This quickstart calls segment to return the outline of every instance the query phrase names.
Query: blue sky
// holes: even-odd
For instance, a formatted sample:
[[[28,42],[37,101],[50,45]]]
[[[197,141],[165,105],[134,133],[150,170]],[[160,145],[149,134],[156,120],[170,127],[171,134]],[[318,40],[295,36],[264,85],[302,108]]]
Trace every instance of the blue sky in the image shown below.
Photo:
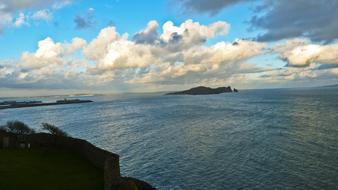
[[[141,1],[127,0],[102,0],[99,2],[91,0],[81,0],[72,3],[70,6],[65,7],[60,10],[53,12],[53,20],[45,22],[41,21],[17,28],[9,28],[0,35],[0,44],[11,44],[11,48],[1,48],[0,58],[16,58],[24,51],[34,51],[37,46],[36,42],[48,36],[58,41],[68,41],[77,36],[89,40],[95,37],[101,29],[112,24],[117,27],[119,32],[133,34],[142,29],[151,20],[157,20],[160,24],[170,20],[178,24],[188,19],[192,19],[205,24],[220,20],[224,20],[231,23],[231,30],[229,35],[210,40],[213,43],[219,40],[233,40],[240,37],[244,38],[248,37],[252,37],[254,32],[248,32],[248,27],[245,23],[250,17],[250,9],[248,5],[242,6],[235,6],[215,16],[211,17],[207,14],[202,14],[198,15],[182,12],[182,8],[174,6],[174,3],[163,0],[156,1],[150,0]],[[94,23],[92,27],[80,30],[76,29],[73,19],[78,15],[85,15],[91,7],[94,9]]]
[[[0,89],[6,89],[6,95],[21,91],[27,94],[82,92],[105,92],[109,93],[129,91],[155,91],[167,89],[180,89],[196,85],[210,84],[215,85],[229,84],[243,88],[265,88],[310,86],[337,83],[338,44],[337,27],[335,8],[338,8],[338,3],[332,0],[310,1],[301,0],[294,2],[259,0],[252,1],[240,0],[217,0],[213,1],[201,0],[161,0],[157,1],[149,0],[134,1],[130,0],[63,0],[59,1],[23,0],[14,1],[0,0],[0,9]],[[108,39],[99,35],[103,30],[112,38]],[[315,27],[325,22],[322,28]],[[141,40],[137,41],[137,33]],[[172,21],[172,28],[168,22]],[[63,84],[70,84],[71,88]],[[128,37],[122,35],[127,33]]]

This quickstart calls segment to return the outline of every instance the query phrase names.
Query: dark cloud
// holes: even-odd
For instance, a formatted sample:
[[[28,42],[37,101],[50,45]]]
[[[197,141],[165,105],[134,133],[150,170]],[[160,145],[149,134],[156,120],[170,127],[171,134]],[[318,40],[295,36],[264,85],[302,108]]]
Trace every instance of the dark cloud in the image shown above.
[[[58,2],[55,0],[2,0],[1,2],[0,0],[0,5],[2,5],[2,9],[1,10],[5,12],[12,12],[16,11],[21,10],[32,8],[39,8],[47,6],[56,2]]]
[[[168,45],[170,44],[177,45],[182,41],[183,37],[183,35],[181,35],[176,32],[171,33],[168,42],[164,42],[160,37],[157,31],[158,27],[158,23],[156,21],[152,21],[150,22],[149,22],[147,27],[144,30],[137,33],[133,36],[133,41],[140,44],[155,44]],[[202,40],[200,41],[204,42],[207,40]],[[188,33],[188,32],[187,28],[185,32]]]
[[[150,23],[149,21],[147,28],[144,30],[137,33],[133,36],[133,41],[135,41],[137,43],[148,44],[152,44],[159,40],[158,32],[157,31],[158,25],[156,21],[151,21]]]
[[[250,22],[253,28],[262,29],[266,31],[266,32],[258,36],[257,40],[264,41],[272,41],[296,37],[307,37],[313,41],[322,42],[330,42],[338,38],[338,24],[337,20],[338,16],[338,0],[298,0],[292,1],[278,0],[280,1],[265,0],[261,6],[257,7],[255,11],[257,14],[261,14],[263,16],[254,16]]]
[[[338,68],[338,65],[336,64],[324,64],[326,65],[321,65],[317,68],[320,70],[324,70],[329,69]]]
[[[92,27],[94,24],[94,17],[93,13],[89,12],[85,15],[77,15],[74,19],[74,21],[76,29],[84,29]]]
[[[184,9],[189,12],[198,13],[202,12],[203,13],[208,13],[212,15],[216,14],[220,11],[226,7],[234,5],[241,2],[250,2],[250,1],[250,0],[212,0],[213,1],[207,0],[180,0],[182,1],[175,0],[178,2],[182,5],[183,5]],[[254,1],[256,0],[251,0],[251,1]]]
[[[264,31],[256,37],[258,41],[275,41],[289,38],[302,37],[306,37],[316,42],[330,43],[338,38],[338,24],[337,20],[338,16],[338,0],[271,0],[212,0],[182,0],[180,2],[186,12],[199,13],[208,13],[212,15],[216,14],[225,8],[237,4],[251,1],[255,15],[249,21],[250,29]],[[172,0],[175,2],[179,0]]]
[[[11,13],[24,10],[33,9],[40,9],[44,8],[51,7],[54,9],[62,8],[63,7],[71,3],[73,1],[71,0],[1,0],[0,3],[0,11],[3,12]]]
[[[176,32],[175,32],[171,34],[169,41],[169,43],[173,43],[173,44],[181,42],[183,38],[183,35],[181,35]],[[204,39],[200,40],[201,42],[202,43],[206,41],[207,40]]]
[[[66,80],[61,80],[56,82],[55,80],[38,81],[34,82],[19,82],[14,80],[16,79],[5,79],[7,80],[0,81],[0,88],[20,89],[78,89],[83,88],[84,84],[79,82],[81,82],[82,81]],[[68,85],[63,85],[66,84]]]
[[[12,67],[4,66],[0,65],[0,88],[23,89],[70,89],[74,88],[75,89],[80,88],[86,85],[84,81],[80,79],[76,78],[70,78],[66,79],[65,77],[61,75],[49,76],[46,78],[41,79],[36,81],[35,77],[29,74],[28,70],[22,69],[15,71],[6,73],[2,75],[1,70],[1,69],[12,68],[14,67]],[[22,74],[25,73],[29,75],[24,79],[20,79],[20,74]]]

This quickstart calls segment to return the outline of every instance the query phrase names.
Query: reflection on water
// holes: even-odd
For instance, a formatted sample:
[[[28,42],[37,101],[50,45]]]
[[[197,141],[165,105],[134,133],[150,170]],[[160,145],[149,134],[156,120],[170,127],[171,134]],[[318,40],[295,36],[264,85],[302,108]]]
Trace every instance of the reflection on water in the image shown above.
[[[280,90],[259,90],[243,91],[238,94],[229,94],[205,96],[165,96],[154,94],[144,95],[93,97],[96,103],[4,110],[0,111],[0,124],[9,120],[18,119],[36,127],[43,122],[53,123],[76,137],[86,139],[103,148],[121,155],[121,169],[123,174],[146,180],[160,189],[338,189],[338,116],[337,112],[338,104],[338,89],[328,88],[324,89]]]

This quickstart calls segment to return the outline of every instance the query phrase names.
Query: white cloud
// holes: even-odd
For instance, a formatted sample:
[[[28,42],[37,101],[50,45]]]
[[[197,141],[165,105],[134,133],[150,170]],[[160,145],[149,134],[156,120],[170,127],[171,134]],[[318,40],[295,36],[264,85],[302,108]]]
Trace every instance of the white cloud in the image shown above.
[[[97,62],[96,66],[92,67],[89,72],[94,75],[100,75],[98,82],[106,82],[121,79],[127,83],[160,83],[169,80],[173,83],[182,83],[179,78],[184,77],[198,78],[196,75],[206,72],[205,76],[199,76],[204,79],[211,77],[216,73],[225,73],[224,78],[230,77],[230,73],[221,69],[230,70],[238,67],[241,62],[254,56],[260,54],[264,50],[265,44],[251,41],[239,40],[234,43],[220,42],[211,46],[205,45],[208,39],[221,35],[225,35],[229,29],[229,25],[224,22],[216,22],[206,26],[198,23],[191,20],[187,20],[179,26],[174,26],[172,22],[166,22],[163,26],[163,33],[159,35],[157,29],[159,24],[155,21],[150,21],[145,29],[137,33],[132,40],[128,40],[127,35],[121,35],[117,33],[114,27],[109,27],[102,30],[96,39],[90,42],[88,46],[84,48],[84,53],[87,58]]]
[[[39,47],[36,53],[35,54],[36,57],[41,58],[51,58],[55,57],[59,55],[61,51],[61,44],[59,43],[54,43],[54,42],[50,37],[46,38],[46,39],[39,42],[38,47]]]
[[[0,87],[11,87],[20,88],[24,87],[39,88],[67,88],[71,87],[100,89],[118,86],[122,88],[135,87],[139,90],[156,89],[165,89],[169,86],[190,85],[223,85],[232,83],[245,85],[268,84],[281,84],[287,81],[299,81],[308,79],[325,78],[325,76],[338,76],[336,68],[330,68],[320,69],[321,64],[328,63],[332,64],[337,63],[336,44],[326,45],[311,44],[304,41],[294,40],[273,47],[273,52],[278,52],[283,59],[287,59],[290,65],[302,66],[307,65],[309,67],[285,67],[281,69],[262,67],[255,65],[248,64],[253,57],[267,53],[265,43],[246,40],[237,40],[233,42],[221,41],[211,45],[207,43],[209,39],[226,34],[230,27],[224,22],[216,22],[209,25],[204,25],[189,20],[176,27],[172,22],[166,22],[162,27],[163,29],[161,33],[157,21],[150,21],[146,27],[131,38],[126,34],[119,34],[114,27],[103,28],[95,38],[88,42],[81,38],[74,38],[69,42],[55,42],[52,38],[48,37],[38,42],[38,48],[33,52],[24,52],[19,60],[11,66],[0,66]]]
[[[52,12],[47,9],[51,8],[54,10],[59,9],[70,4],[73,0],[0,0],[0,33],[4,28],[12,26],[19,27],[23,25],[27,24],[27,20],[31,18],[35,20],[50,20],[52,17]],[[31,15],[29,11],[38,11]],[[16,19],[12,19],[16,17]]]
[[[84,40],[80,38],[75,38],[70,42],[55,42],[52,38],[48,37],[43,40],[39,41],[37,50],[34,52],[24,52],[17,64],[18,69],[11,76],[22,84],[44,83],[53,79],[53,84],[67,80],[81,81],[87,86],[103,86],[115,83],[127,85],[132,85],[136,84],[140,85],[147,84],[159,85],[164,84],[183,84],[182,78],[196,83],[211,80],[217,81],[219,77],[226,79],[231,77],[233,72],[237,72],[241,67],[243,61],[259,54],[264,50],[265,44],[243,40],[238,40],[234,43],[226,42],[220,42],[210,46],[206,45],[207,40],[216,36],[227,34],[229,26],[224,22],[217,22],[206,26],[189,20],[176,27],[172,25],[167,29],[169,21],[165,24],[163,33],[157,33],[158,23],[152,20],[145,29],[139,33],[144,37],[152,33],[156,33],[156,42],[150,43],[139,43],[135,38],[129,39],[127,34],[119,34],[114,27],[108,27],[101,30],[97,37],[88,43]],[[166,37],[176,35],[177,30],[183,30],[177,33],[180,39],[176,41]],[[83,57],[74,56],[78,50],[82,50]],[[170,29],[171,26],[174,30]]]
[[[92,40],[88,46],[84,48],[84,54],[88,59],[97,60],[101,58],[108,53],[108,46],[114,41],[120,38],[119,34],[116,31],[115,27],[108,27],[103,29],[102,29],[96,39]]]
[[[53,5],[52,6],[53,9],[60,9],[71,4],[73,1],[74,0],[58,0],[60,1],[55,1]]]
[[[41,10],[40,10],[36,12],[32,15],[32,18],[35,20],[41,20],[48,21],[52,19],[52,14],[49,10],[45,9]]]
[[[67,62],[66,58],[67,58],[72,55],[72,54],[86,45],[86,41],[80,38],[74,38],[71,43],[55,43],[52,38],[48,37],[46,39],[39,41],[37,51],[33,53],[25,52],[22,55],[21,59],[21,63],[24,68],[35,69],[39,69],[47,67],[50,65],[58,65],[58,64],[62,67],[64,67],[66,62]]]
[[[213,23],[209,25],[203,25],[190,19],[182,23],[181,25],[177,26],[171,21],[167,21],[167,22],[163,24],[162,29],[163,33],[158,35],[158,31],[159,24],[155,21],[150,21],[145,29],[139,32],[134,35],[133,39],[136,43],[151,44],[160,44],[164,46],[168,46],[173,51],[178,51],[183,48],[188,48],[195,45],[198,46],[205,43],[209,39],[213,38],[213,37],[227,34],[231,26],[228,23],[221,21]]]
[[[66,43],[62,44],[62,51],[64,55],[70,55],[77,51],[78,50],[82,49],[87,43],[84,39],[78,37],[74,37],[76,38],[73,38],[71,43]]]
[[[0,33],[2,32],[5,27],[7,27],[11,22],[12,24],[12,21],[13,19],[11,14],[7,13],[1,12],[1,7],[0,10]]]
[[[338,64],[338,44],[321,45],[317,44],[311,44],[307,41],[297,39],[295,40],[290,40],[276,46],[272,49],[276,52],[279,53],[282,59],[287,61],[289,66],[303,67],[312,64],[310,63],[331,64]]]
[[[26,18],[25,14],[21,12],[17,18],[16,19],[14,23],[14,26],[18,27],[22,27],[21,26],[26,24]]]
[[[6,77],[14,72],[14,69],[7,66],[0,66],[0,78],[2,79],[6,78]]]
[[[220,35],[226,35],[230,29],[230,25],[226,23],[221,21],[213,23],[207,26],[201,24],[190,19],[183,23],[179,26],[175,26],[172,21],[168,21],[162,26],[163,32],[159,38],[166,43],[171,44],[171,45],[176,43],[184,47],[188,47],[188,46],[204,44],[206,40],[214,37]]]
[[[265,44],[249,41],[239,40],[234,43],[222,42],[209,46],[205,45],[207,40],[216,36],[227,34],[229,26],[224,22],[217,22],[206,26],[189,20],[178,26],[166,22],[163,27],[163,33],[159,34],[157,30],[159,24],[155,21],[151,21],[145,29],[137,34],[146,39],[151,33],[156,34],[153,43],[139,43],[135,38],[129,39],[127,34],[122,35],[117,32],[115,27],[108,27],[101,30],[97,37],[88,43],[80,38],[75,38],[70,42],[56,42],[50,37],[40,41],[36,52],[24,52],[17,64],[17,69],[12,72],[9,78],[16,81],[15,85],[20,87],[25,86],[33,86],[40,83],[60,86],[65,85],[65,80],[71,83],[81,84],[85,86],[103,86],[118,83],[122,85],[142,85],[151,84],[155,85],[180,84],[187,82],[200,83],[212,80],[221,83],[230,78],[240,69],[243,61],[259,54],[263,51]],[[77,50],[82,50],[84,58],[73,55]],[[180,39],[174,39],[175,34]]]
[[[338,68],[334,68],[330,70],[330,72],[336,75],[338,75]]]

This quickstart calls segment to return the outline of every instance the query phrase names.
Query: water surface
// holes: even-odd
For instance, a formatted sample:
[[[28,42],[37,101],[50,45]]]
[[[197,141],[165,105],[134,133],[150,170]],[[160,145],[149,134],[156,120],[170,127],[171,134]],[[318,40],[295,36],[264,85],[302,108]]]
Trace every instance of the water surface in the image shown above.
[[[113,96],[99,96],[89,97],[96,102],[88,104],[78,104],[28,108],[0,110],[0,123],[4,124],[7,120],[20,120],[36,128],[43,122],[48,122],[58,126],[73,136],[85,139],[104,149],[117,153],[121,156],[121,172],[125,175],[142,179],[152,184],[159,189],[169,190],[222,189],[338,189],[338,88],[313,88],[305,89],[249,90],[236,93],[205,96],[164,96],[160,94],[127,95]]]

